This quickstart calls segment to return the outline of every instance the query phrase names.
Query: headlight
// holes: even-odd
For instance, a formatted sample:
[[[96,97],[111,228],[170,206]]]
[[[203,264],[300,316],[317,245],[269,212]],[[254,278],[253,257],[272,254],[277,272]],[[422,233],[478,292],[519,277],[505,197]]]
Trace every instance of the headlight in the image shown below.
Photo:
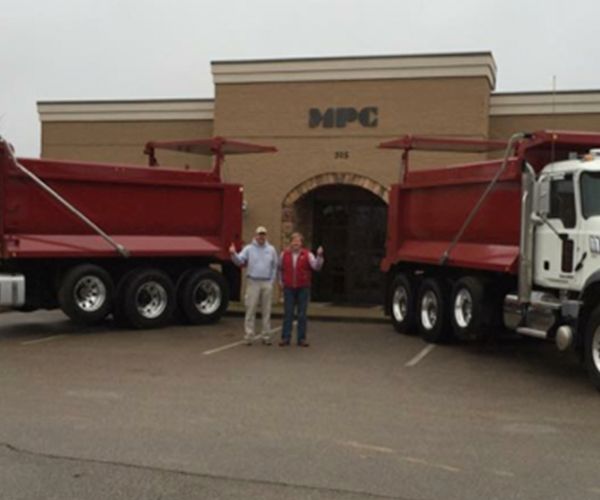
[[[589,237],[590,249],[591,253],[600,254],[600,236],[591,236]]]

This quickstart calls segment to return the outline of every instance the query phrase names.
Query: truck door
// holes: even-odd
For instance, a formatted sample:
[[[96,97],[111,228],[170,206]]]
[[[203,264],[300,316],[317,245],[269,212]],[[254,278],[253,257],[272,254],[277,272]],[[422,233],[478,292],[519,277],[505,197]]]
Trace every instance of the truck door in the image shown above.
[[[550,208],[546,216],[549,223],[560,235],[565,235],[562,240],[548,224],[539,224],[536,229],[535,246],[535,281],[538,285],[556,288],[570,288],[574,286],[575,276],[575,266],[578,261],[578,247],[577,243],[578,227],[578,220],[576,206],[574,180],[572,174],[560,174],[541,178],[539,183],[549,183]]]

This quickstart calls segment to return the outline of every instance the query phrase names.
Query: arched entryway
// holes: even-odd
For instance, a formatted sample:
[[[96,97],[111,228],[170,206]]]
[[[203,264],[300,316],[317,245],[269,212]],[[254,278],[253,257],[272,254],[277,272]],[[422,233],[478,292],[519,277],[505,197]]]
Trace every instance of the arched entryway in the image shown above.
[[[373,180],[352,174],[327,174],[307,181],[288,194],[283,206],[283,236],[285,245],[291,232],[296,231],[302,232],[311,248],[315,249],[321,244],[326,250],[326,264],[321,273],[315,274],[312,292],[312,296],[315,301],[339,304],[381,304],[384,282],[378,266],[384,254],[387,210],[387,190]]]

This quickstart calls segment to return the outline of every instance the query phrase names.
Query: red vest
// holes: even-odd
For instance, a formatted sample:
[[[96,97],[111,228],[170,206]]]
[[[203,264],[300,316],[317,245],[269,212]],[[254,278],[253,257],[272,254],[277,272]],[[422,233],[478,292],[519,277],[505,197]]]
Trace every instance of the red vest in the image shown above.
[[[303,248],[300,250],[298,255],[295,270],[293,264],[293,255],[292,251],[288,249],[284,251],[282,261],[282,280],[285,288],[297,288],[310,287],[312,270],[310,266],[309,257],[309,251]]]

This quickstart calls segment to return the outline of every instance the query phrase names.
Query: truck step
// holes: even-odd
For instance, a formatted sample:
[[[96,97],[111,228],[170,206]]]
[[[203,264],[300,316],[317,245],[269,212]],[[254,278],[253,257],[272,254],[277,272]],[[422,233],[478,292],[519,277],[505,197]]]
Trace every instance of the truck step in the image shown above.
[[[520,327],[516,329],[517,334],[518,333],[524,335],[541,339],[546,339],[548,335],[546,331],[525,327]]]

